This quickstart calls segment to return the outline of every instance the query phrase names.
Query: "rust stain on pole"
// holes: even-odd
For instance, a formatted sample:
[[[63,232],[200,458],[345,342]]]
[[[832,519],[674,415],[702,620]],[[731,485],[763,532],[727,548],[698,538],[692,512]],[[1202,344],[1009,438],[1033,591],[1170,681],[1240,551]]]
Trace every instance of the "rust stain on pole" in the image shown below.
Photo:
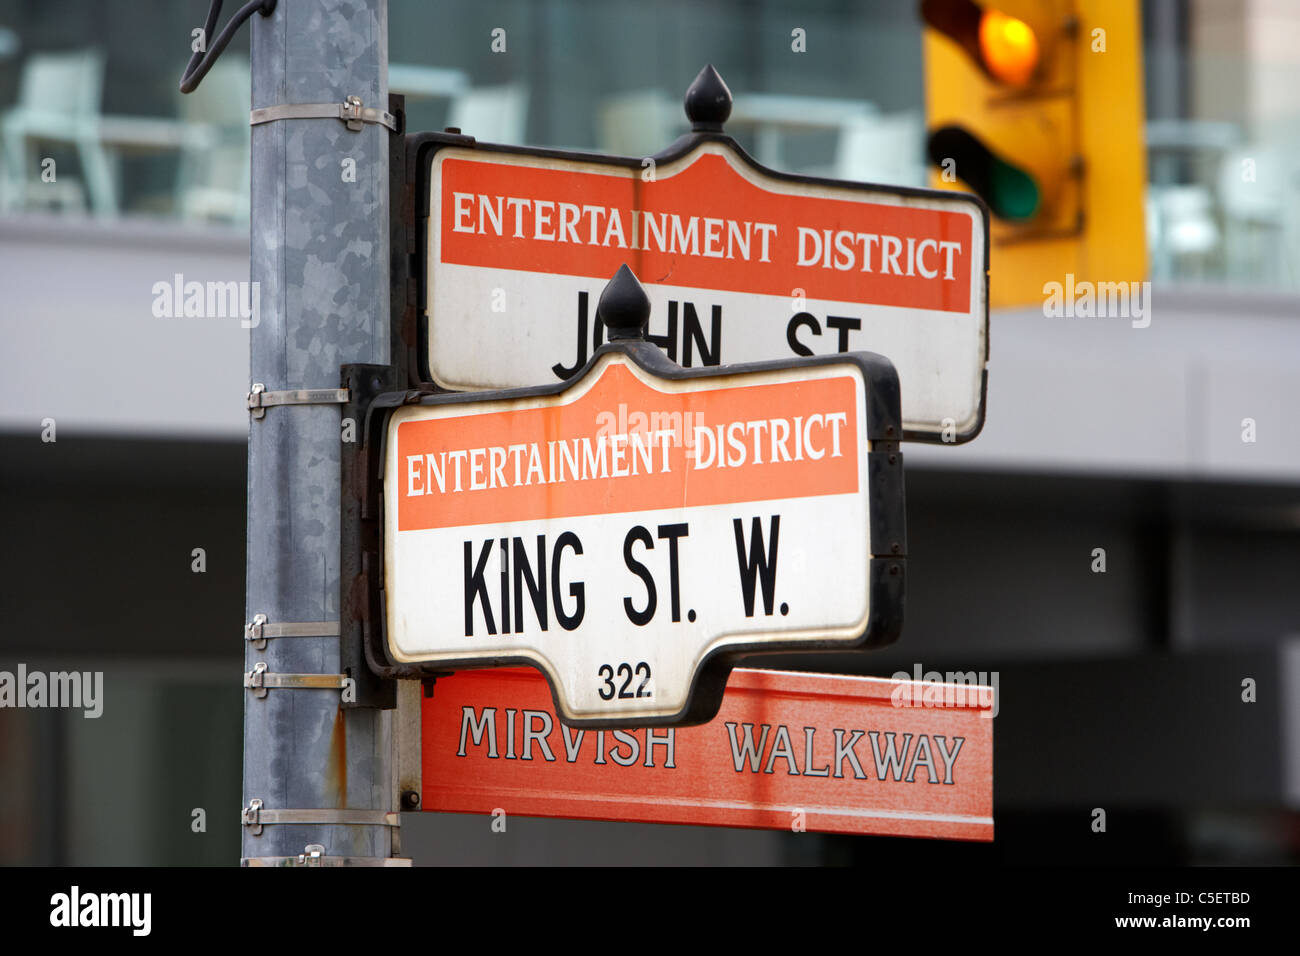
[[[346,723],[343,709],[340,707],[336,712],[332,733],[329,763],[326,774],[327,785],[332,786],[336,793],[336,803],[340,808],[347,805],[347,746]]]

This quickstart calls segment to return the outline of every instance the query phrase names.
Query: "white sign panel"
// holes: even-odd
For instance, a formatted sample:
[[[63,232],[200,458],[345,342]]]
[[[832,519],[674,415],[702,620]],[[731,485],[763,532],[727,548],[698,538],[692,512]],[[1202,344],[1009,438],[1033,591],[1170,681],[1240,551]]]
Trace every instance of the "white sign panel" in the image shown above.
[[[443,145],[427,154],[426,314],[428,375],[440,385],[458,390],[535,386],[573,376],[602,341],[594,304],[607,278],[625,262],[644,284],[652,303],[649,336],[683,367],[740,363],[861,350],[887,355],[900,372],[905,438],[956,443],[974,437],[983,424],[987,335],[987,212],[977,199],[949,192],[880,187],[809,179],[764,171],[724,137],[709,137],[657,162],[479,146]]]
[[[384,470],[384,543],[387,652],[393,661],[454,669],[523,661],[539,667],[551,682],[559,711],[568,721],[676,722],[688,711],[695,676],[713,655],[744,649],[849,648],[871,639],[873,539],[870,498],[868,416],[879,416],[862,357],[725,375],[654,375],[622,350],[603,353],[586,376],[561,391],[480,401],[444,400],[396,409],[387,425]],[[901,516],[901,482],[897,501],[883,503]]]

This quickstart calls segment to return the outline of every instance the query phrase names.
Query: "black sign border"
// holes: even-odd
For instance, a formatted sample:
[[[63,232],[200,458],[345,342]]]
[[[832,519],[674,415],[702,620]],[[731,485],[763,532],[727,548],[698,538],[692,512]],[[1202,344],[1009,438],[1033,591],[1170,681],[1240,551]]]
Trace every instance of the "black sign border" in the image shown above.
[[[342,616],[362,646],[369,670],[380,678],[429,680],[457,670],[525,666],[538,671],[546,678],[557,717],[566,725],[594,729],[682,726],[710,722],[720,707],[729,672],[738,662],[761,667],[764,656],[780,654],[783,666],[814,666],[820,654],[876,648],[894,642],[901,633],[905,598],[906,536],[903,462],[899,444],[901,423],[898,372],[887,358],[872,352],[848,352],[794,359],[686,369],[671,361],[658,347],[644,340],[618,340],[601,346],[572,378],[543,386],[476,392],[379,391],[385,383],[378,366],[346,366],[363,435],[344,471],[350,478],[351,519],[345,510],[344,559],[353,586],[343,597]],[[404,405],[456,405],[559,395],[581,383],[601,358],[612,353],[624,354],[642,370],[665,380],[694,380],[836,365],[856,365],[865,384],[865,438],[873,444],[868,454],[869,530],[875,553],[869,560],[870,611],[866,630],[854,641],[805,641],[792,645],[742,644],[713,649],[702,661],[693,676],[684,707],[674,714],[655,717],[570,717],[563,712],[551,675],[530,658],[511,656],[422,663],[394,662],[388,654],[385,573],[383,478],[389,417]]]

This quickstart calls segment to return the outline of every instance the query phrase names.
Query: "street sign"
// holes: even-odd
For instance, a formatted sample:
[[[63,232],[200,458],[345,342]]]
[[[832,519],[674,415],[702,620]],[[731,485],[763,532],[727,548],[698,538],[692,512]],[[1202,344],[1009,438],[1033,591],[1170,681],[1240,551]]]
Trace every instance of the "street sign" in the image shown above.
[[[462,672],[437,681],[432,694],[421,701],[421,810],[744,827],[992,841],[992,690],[986,687],[743,669],[732,671],[718,717],[705,726],[592,732],[563,726],[554,716],[545,682],[529,669]]]
[[[616,341],[599,351],[581,374],[564,384],[483,395],[436,395],[392,411],[385,428],[383,544],[386,652],[391,661],[441,671],[527,661],[551,681],[558,710],[569,723],[634,726],[707,720],[718,707],[727,671],[740,653],[842,649],[890,642],[901,625],[905,544],[897,380],[889,361],[867,352],[728,368],[683,370],[641,338],[650,304],[625,266],[601,298],[600,311]]]
[[[901,379],[904,438],[958,443],[974,437],[983,425],[987,349],[987,209],[975,197],[944,191],[869,185],[784,174],[761,167],[720,129],[730,109],[730,93],[710,66],[687,92],[687,111],[696,130],[653,158],[629,158],[484,144],[456,135],[424,134],[414,140],[419,183],[415,201],[422,268],[423,376],[448,389],[466,390],[532,386],[573,376],[600,343],[604,332],[591,311],[605,279],[626,261],[646,285],[653,307],[649,338],[685,368],[862,350],[888,355]]]

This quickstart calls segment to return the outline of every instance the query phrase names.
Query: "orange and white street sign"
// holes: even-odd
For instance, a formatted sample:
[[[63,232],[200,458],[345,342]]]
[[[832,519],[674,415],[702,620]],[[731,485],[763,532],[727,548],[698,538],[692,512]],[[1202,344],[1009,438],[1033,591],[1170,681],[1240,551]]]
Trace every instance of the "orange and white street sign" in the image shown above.
[[[987,352],[987,210],[971,195],[833,181],[777,173],[755,163],[728,136],[694,134],[652,160],[465,143],[465,138],[428,134],[420,155],[425,322],[425,374],[443,387],[465,390],[532,386],[574,375],[603,339],[593,308],[604,282],[624,262],[641,279],[651,300],[650,338],[683,367],[739,363],[862,350],[886,355],[896,364],[902,384],[903,438],[957,443],[973,437],[983,425]]]
[[[900,628],[905,547],[896,378],[887,360],[865,353],[747,367],[724,374],[679,369],[646,342],[606,348],[582,378],[561,386],[485,396],[440,396],[393,411],[386,428],[383,543],[386,650],[392,662],[442,670],[526,662],[542,670],[553,687],[557,709],[569,723],[607,726],[673,724],[708,719],[719,703],[726,670],[737,655],[755,651],[839,650],[891,641]]]
[[[597,731],[569,728],[555,718],[545,683],[533,670],[513,669],[458,673],[438,680],[421,705],[422,810],[745,827],[988,841],[993,839],[992,689],[881,679],[742,669],[733,670],[718,715],[711,723],[694,727]]]

